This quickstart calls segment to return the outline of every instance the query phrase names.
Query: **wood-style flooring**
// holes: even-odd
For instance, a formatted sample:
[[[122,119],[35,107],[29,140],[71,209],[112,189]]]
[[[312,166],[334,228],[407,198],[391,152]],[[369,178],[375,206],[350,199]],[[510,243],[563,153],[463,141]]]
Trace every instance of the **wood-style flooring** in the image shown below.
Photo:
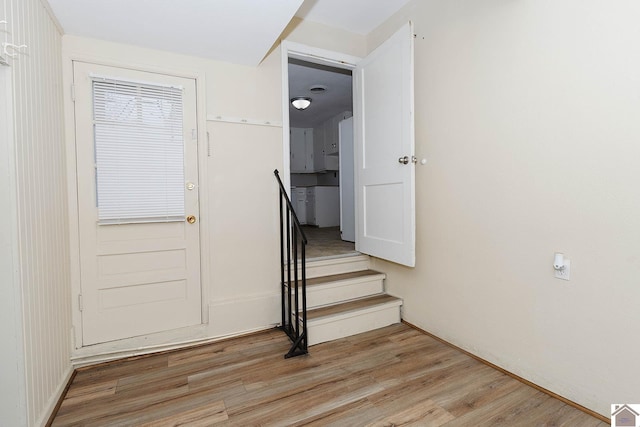
[[[304,225],[302,228],[308,240],[306,251],[307,259],[327,257],[355,253],[355,243],[341,240],[340,230],[339,227],[329,227],[321,228],[313,226],[308,226]]]
[[[194,348],[118,362],[79,370],[53,422],[54,426],[84,425],[149,426],[287,426],[291,425],[334,426],[546,426],[568,426],[583,427],[608,425],[562,402],[520,382],[406,325],[398,325],[311,347],[309,355],[285,360],[283,356],[289,348],[289,341],[282,332],[274,330]]]

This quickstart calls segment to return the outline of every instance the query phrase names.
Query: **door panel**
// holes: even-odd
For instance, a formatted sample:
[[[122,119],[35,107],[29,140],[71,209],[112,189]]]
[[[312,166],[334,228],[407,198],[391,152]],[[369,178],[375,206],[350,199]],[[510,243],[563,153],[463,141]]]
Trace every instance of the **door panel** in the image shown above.
[[[354,74],[355,101],[354,106],[354,128],[356,163],[356,194],[357,228],[356,249],[361,252],[409,266],[415,266],[415,165],[410,161],[406,165],[398,161],[405,156],[411,159],[414,154],[413,82],[413,36],[411,24],[408,23],[357,65]]]
[[[169,330],[201,323],[201,300],[197,150],[196,93],[195,80],[119,68],[76,62],[74,66],[78,207],[81,258],[82,322],[82,345],[88,345]],[[97,76],[114,80],[182,88],[182,141],[184,156],[184,213],[198,218],[194,224],[172,219],[152,219],[145,222],[100,223],[98,219],[99,199],[96,188],[97,169],[95,147],[93,109],[93,83]],[[140,115],[149,121],[148,105],[144,104],[140,109]],[[150,150],[142,138],[134,149]],[[127,186],[136,186],[136,182],[126,182]],[[166,111],[166,106],[160,106],[157,111]]]

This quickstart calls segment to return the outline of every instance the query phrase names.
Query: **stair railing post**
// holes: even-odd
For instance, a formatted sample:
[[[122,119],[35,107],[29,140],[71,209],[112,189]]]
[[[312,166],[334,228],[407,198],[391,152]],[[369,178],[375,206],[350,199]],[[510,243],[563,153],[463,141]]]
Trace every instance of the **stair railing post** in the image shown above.
[[[306,302],[306,248],[307,240],[277,170],[274,173],[279,185],[280,230],[281,294],[281,300],[282,328],[293,342],[291,347],[285,358],[306,354],[308,353]],[[286,259],[286,283],[285,280],[285,257]],[[285,287],[288,291],[285,297]],[[298,253],[298,245],[300,245],[300,250]],[[293,292],[291,286],[295,286]]]
[[[292,298],[291,281],[291,231],[290,220],[291,214],[287,208],[286,223],[286,231],[287,239],[286,237],[287,253],[287,314],[286,329],[288,334],[292,333],[291,332],[291,313],[290,313],[292,305],[291,296]]]
[[[285,311],[285,268],[284,262],[285,258],[284,249],[284,215],[283,196],[280,190],[279,192],[279,201],[280,223],[280,273],[281,279],[281,315],[282,323],[281,323],[283,330],[286,326],[285,319],[286,314]]]
[[[295,341],[300,337],[299,312],[299,289],[298,266],[298,233],[294,231],[293,236],[293,244],[294,252],[293,256],[294,260],[294,303],[293,318],[295,323],[294,327],[295,333]]]

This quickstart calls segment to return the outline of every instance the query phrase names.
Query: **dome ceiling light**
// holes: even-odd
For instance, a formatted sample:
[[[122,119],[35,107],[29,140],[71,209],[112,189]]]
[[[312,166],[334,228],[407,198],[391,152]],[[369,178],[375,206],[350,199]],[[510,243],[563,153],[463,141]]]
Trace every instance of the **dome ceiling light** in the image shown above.
[[[303,110],[307,109],[310,105],[312,100],[310,97],[296,97],[291,99],[291,105],[298,110]]]

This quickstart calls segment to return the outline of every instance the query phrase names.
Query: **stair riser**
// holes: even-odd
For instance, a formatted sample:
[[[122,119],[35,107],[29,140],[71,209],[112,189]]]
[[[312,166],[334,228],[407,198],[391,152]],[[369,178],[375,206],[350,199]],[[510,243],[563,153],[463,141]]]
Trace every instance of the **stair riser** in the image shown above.
[[[370,260],[369,256],[363,255],[340,258],[330,259],[315,261],[307,261],[306,276],[308,279],[318,277],[345,273],[365,270],[369,269],[370,264]],[[299,277],[301,277],[301,270],[299,267]]]
[[[355,280],[311,286],[307,288],[307,308],[310,309],[318,307],[378,294],[384,292],[383,277],[366,280]],[[300,308],[302,305],[302,299],[300,295],[299,300]]]
[[[316,321],[308,321],[307,325],[308,329],[309,345],[314,345],[377,329],[400,322],[400,309],[399,304],[392,304],[361,312],[349,313],[343,316],[337,316],[329,318],[323,318]]]

